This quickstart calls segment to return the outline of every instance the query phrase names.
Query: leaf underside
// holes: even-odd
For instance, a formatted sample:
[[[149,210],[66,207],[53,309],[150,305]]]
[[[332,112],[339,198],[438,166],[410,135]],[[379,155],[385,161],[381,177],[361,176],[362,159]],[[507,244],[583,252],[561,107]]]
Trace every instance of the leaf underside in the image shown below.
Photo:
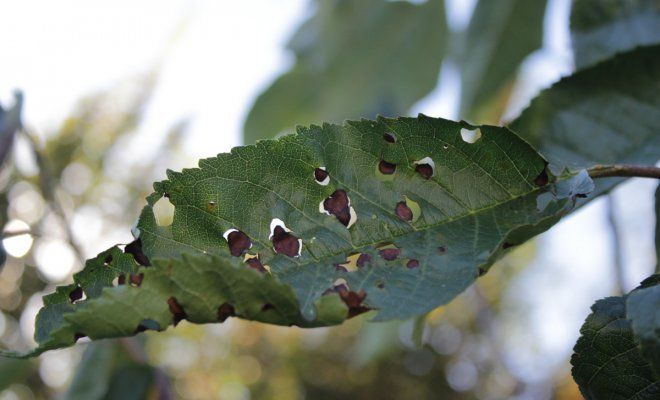
[[[532,147],[506,128],[471,125],[422,116],[415,118],[366,120],[299,128],[297,134],[234,149],[230,153],[199,161],[199,168],[168,173],[168,180],[156,183],[137,225],[138,239],[122,251],[117,246],[89,261],[71,284],[44,298],[45,305],[37,317],[36,338],[39,346],[31,355],[53,348],[68,346],[84,335],[94,339],[132,335],[146,329],[162,330],[184,319],[196,323],[218,322],[232,316],[281,325],[308,327],[335,325],[350,317],[370,310],[374,320],[402,319],[419,315],[448,302],[463,291],[507,249],[549,228],[594,186],[586,172],[557,178],[547,173],[546,162]],[[158,226],[153,208],[158,201],[170,201],[175,208],[172,225]],[[461,136],[467,132],[480,133],[478,141],[469,144]]]

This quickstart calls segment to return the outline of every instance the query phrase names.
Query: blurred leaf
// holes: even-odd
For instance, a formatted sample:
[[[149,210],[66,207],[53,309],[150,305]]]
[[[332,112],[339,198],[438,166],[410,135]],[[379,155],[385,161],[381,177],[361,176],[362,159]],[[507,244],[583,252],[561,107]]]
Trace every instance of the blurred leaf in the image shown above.
[[[639,322],[626,320],[626,299],[632,296],[638,289],[631,294],[620,297],[610,297],[597,301],[592,307],[592,313],[587,318],[580,331],[582,336],[577,340],[571,360],[573,376],[586,400],[615,399],[627,399],[646,400],[657,399],[660,394],[660,376],[655,375],[648,360],[643,357],[633,334],[633,327]],[[657,314],[657,307],[655,310],[649,306],[648,311]],[[648,321],[648,317],[642,316],[643,320]],[[658,337],[656,335],[655,340],[657,344]]]
[[[660,273],[660,185],[659,183],[655,193],[655,211],[656,217],[655,236],[656,258],[656,273]]]
[[[281,76],[257,98],[244,124],[244,143],[250,144],[259,139],[273,137],[281,132],[291,132],[296,124],[306,125],[320,121],[340,122],[350,118],[373,117],[378,115],[404,115],[412,105],[436,87],[447,34],[443,0],[429,0],[421,6],[404,1],[364,0],[317,1],[317,12],[297,30],[288,47],[295,53],[296,62],[292,69]]]
[[[0,165],[1,167],[12,146],[15,134],[22,126],[21,117],[23,98],[23,94],[18,91],[14,93],[14,104],[12,108],[5,110],[0,105]]]
[[[656,377],[660,379],[660,275],[657,274],[643,281],[639,288],[630,293],[626,302],[627,314],[627,318],[631,321],[635,339],[640,345],[642,355],[651,362]],[[658,394],[660,394],[660,385],[658,388]]]
[[[458,55],[462,78],[460,114],[467,117],[474,118],[481,108],[494,99],[514,78],[522,61],[531,53],[541,47],[543,34],[543,21],[546,4],[546,0],[506,0],[502,1],[480,0],[477,4],[463,41],[459,41]]]
[[[639,46],[654,45],[660,43],[660,0],[576,0],[573,4],[571,15],[571,34],[575,57],[576,68],[580,69],[597,63],[613,56],[617,53],[629,51]]]
[[[53,348],[71,345],[82,334],[94,339],[132,335],[144,329],[162,329],[183,319],[197,323],[217,322],[231,316],[275,324],[308,327],[332,325],[369,310],[377,310],[374,320],[403,319],[422,314],[453,299],[481,275],[504,250],[549,228],[574,207],[575,199],[588,193],[594,186],[586,172],[556,178],[547,174],[546,163],[529,145],[504,127],[468,125],[421,115],[417,118],[386,119],[300,128],[299,134],[233,149],[231,153],[199,161],[200,168],[168,173],[169,180],[156,183],[138,222],[139,239],[121,252],[116,247],[89,261],[71,284],[44,298],[45,307],[38,313],[35,337],[40,346],[33,354]],[[157,226],[153,208],[158,201],[171,202],[175,209],[171,226]],[[469,132],[481,134],[473,144],[462,138]],[[114,278],[123,275],[127,284],[111,287]],[[130,253],[136,260],[131,264],[126,260]],[[348,272],[352,259],[358,262]],[[248,250],[253,258],[242,257]]]
[[[654,164],[660,156],[660,135],[658,135],[657,122],[660,118],[660,45],[637,49],[576,73],[560,81],[540,94],[510,127],[528,141],[554,164],[578,169],[600,164],[629,163],[636,164]],[[622,181],[621,177],[598,180],[597,192],[605,191]]]
[[[133,399],[138,400],[147,398],[151,390],[158,390],[154,386],[155,369],[148,365],[134,360],[126,356],[119,342],[104,341],[90,344],[83,355],[75,376],[65,395],[65,400],[124,400]]]
[[[5,358],[0,358],[0,392],[12,384],[18,381],[27,375],[34,368],[30,361]]]

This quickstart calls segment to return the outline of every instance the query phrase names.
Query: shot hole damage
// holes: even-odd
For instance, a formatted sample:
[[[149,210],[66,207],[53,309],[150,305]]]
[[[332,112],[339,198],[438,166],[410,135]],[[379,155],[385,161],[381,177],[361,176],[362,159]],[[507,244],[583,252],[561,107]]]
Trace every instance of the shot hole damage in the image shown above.
[[[124,253],[131,254],[136,262],[140,265],[145,266],[150,266],[151,263],[142,250],[142,246],[141,239],[139,238],[125,246]]]
[[[185,312],[183,308],[174,297],[170,297],[167,301],[168,306],[170,311],[173,315],[173,325],[176,326],[179,322],[187,317]]]
[[[328,172],[327,172],[325,167],[319,167],[314,170],[314,178],[316,182],[320,185],[325,186],[329,184],[330,180],[330,178]]]
[[[415,259],[411,259],[406,263],[406,267],[409,269],[414,269],[419,267],[419,261]]]
[[[415,165],[415,171],[421,176],[425,179],[429,179],[435,175],[435,164],[433,160],[429,157],[425,157],[412,163]]]
[[[367,295],[364,289],[360,289],[360,291],[356,292],[349,290],[347,286],[344,285],[337,288],[336,290],[339,295],[341,299],[348,307],[347,318],[351,318],[371,310],[372,309],[362,304],[365,299]]]
[[[463,141],[467,143],[472,144],[479,140],[481,138],[482,134],[481,135],[481,130],[478,128],[473,129],[461,128],[460,134]]]
[[[152,319],[144,319],[138,325],[134,333],[138,333],[143,332],[149,330],[159,331],[160,330],[160,326],[157,322]]]
[[[393,247],[390,247],[379,250],[379,253],[380,257],[387,261],[392,261],[397,259],[400,253],[400,249]]]
[[[390,163],[384,160],[381,160],[378,165],[378,168],[379,172],[385,175],[391,175],[395,173],[396,169],[396,164]]]
[[[76,288],[72,290],[69,294],[69,299],[71,303],[75,303],[79,300],[83,299],[84,293],[82,287],[78,286]]]
[[[260,260],[259,255],[246,254],[244,260],[245,263],[251,268],[258,271],[259,272],[263,273],[268,271],[266,267],[262,264]]]
[[[410,222],[413,220],[413,213],[412,211],[404,201],[401,201],[396,204],[395,210],[395,214],[402,220]]]
[[[152,209],[157,225],[163,227],[171,225],[173,221],[175,210],[175,206],[170,202],[169,195],[165,194],[153,205]]]
[[[547,163],[546,164],[542,170],[539,174],[534,180],[534,184],[537,186],[541,187],[547,185],[549,182],[548,168]]]
[[[320,202],[319,207],[319,212],[329,215],[334,215],[340,223],[349,228],[357,221],[357,215],[351,204],[350,199],[344,189],[338,189],[327,198]]]
[[[361,268],[365,266],[366,264],[371,262],[373,260],[372,259],[371,255],[364,253],[358,257],[356,264],[358,268]]]
[[[219,322],[223,322],[228,318],[236,315],[235,312],[234,306],[228,303],[223,303],[223,304],[219,306],[217,313],[218,320]]]
[[[232,228],[224,232],[223,236],[228,243],[229,250],[231,255],[237,257],[243,255],[246,251],[252,247],[252,243],[249,237],[244,233],[236,229]]]
[[[396,143],[397,139],[395,134],[390,132],[387,132],[383,134],[383,139],[388,143]]]
[[[278,254],[283,254],[289,257],[298,257],[301,255],[302,245],[302,240],[293,235],[290,229],[288,229],[282,220],[275,218],[271,221],[269,240],[271,240],[273,245],[273,250]]]

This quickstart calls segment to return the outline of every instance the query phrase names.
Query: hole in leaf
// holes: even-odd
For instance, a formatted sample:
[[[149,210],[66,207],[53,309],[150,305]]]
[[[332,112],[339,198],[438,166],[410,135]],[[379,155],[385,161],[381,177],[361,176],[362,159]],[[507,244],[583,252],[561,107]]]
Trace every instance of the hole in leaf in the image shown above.
[[[104,264],[107,265],[111,263],[113,259],[112,254],[107,254],[104,260]]]
[[[345,191],[341,189],[338,189],[325,199],[319,204],[319,212],[335,216],[340,223],[349,228],[356,222],[357,216],[353,208],[350,204],[350,199]]]
[[[175,327],[181,320],[186,319],[186,313],[182,307],[174,297],[170,297],[167,301],[168,306],[170,311],[173,315],[173,323]]]
[[[407,262],[406,266],[408,269],[412,269],[420,267],[419,266],[419,261],[415,259],[411,259]]]
[[[87,335],[83,333],[80,332],[76,332],[74,335],[74,341],[76,341],[76,342],[80,339],[87,337]]]
[[[319,167],[314,170],[314,177],[316,182],[321,185],[324,186],[328,185],[330,181],[330,178],[328,172],[327,172],[325,167]]]
[[[273,250],[277,253],[286,255],[290,257],[298,257],[301,255],[302,245],[302,240],[290,233],[291,232],[281,220],[276,218],[272,220],[270,225],[271,233],[269,237],[273,244]]]
[[[426,157],[422,159],[414,162],[415,167],[415,171],[421,176],[426,179],[429,179],[435,175],[435,163],[430,157]]]
[[[228,318],[236,315],[234,307],[231,304],[227,303],[223,303],[218,309],[217,316],[218,314],[218,320],[219,322],[223,322]]]
[[[444,144],[443,147],[443,149],[447,150],[449,147],[449,145],[448,144]]]
[[[173,204],[169,201],[169,196],[165,195],[154,204],[152,208],[155,218],[157,225],[162,227],[171,225],[173,221],[175,208]]]
[[[391,143],[396,143],[397,140],[395,134],[390,132],[388,132],[383,134],[383,138],[386,142]]]
[[[378,168],[379,172],[385,175],[391,175],[395,173],[396,169],[396,164],[393,164],[388,162],[384,160],[381,160],[378,165]]]
[[[479,128],[473,129],[473,130],[465,128],[461,128],[460,135],[461,133],[461,138],[467,143],[473,144],[474,143],[481,138],[481,132]]]
[[[400,253],[400,249],[396,248],[386,248],[379,250],[379,255],[384,259],[388,261],[391,261],[397,259]]]
[[[156,331],[160,330],[160,326],[157,322],[152,319],[143,319],[138,326],[135,331],[135,333],[138,333],[143,332],[147,330],[152,330]]]
[[[357,271],[358,267],[357,265],[359,258],[363,255],[359,253],[354,253],[356,254],[349,255],[344,263],[335,265],[337,270],[342,270],[346,272],[352,272]]]
[[[213,212],[214,212],[216,208],[216,204],[215,201],[209,201],[206,206],[207,211],[212,213]]]
[[[119,276],[113,280],[113,285],[115,286],[124,285],[126,281],[126,277],[124,274]],[[116,279],[116,283],[115,281]]]
[[[222,235],[228,243],[230,254],[237,257],[242,255],[247,250],[252,247],[252,243],[249,237],[244,233],[236,229],[229,229]]]
[[[69,298],[72,303],[74,303],[78,300],[82,299],[84,294],[83,289],[79,286],[76,287],[76,288],[69,293]]]
[[[141,241],[140,237],[129,244],[125,246],[124,252],[133,255],[134,259],[139,265],[146,266],[150,266],[151,264],[149,260],[142,251]]]

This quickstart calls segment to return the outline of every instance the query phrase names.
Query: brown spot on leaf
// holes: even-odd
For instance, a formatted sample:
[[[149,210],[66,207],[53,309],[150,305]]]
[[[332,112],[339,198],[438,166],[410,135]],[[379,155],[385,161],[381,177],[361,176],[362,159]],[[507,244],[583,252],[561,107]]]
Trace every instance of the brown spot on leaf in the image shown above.
[[[261,311],[266,311],[275,309],[275,306],[273,304],[269,303],[265,303],[262,307]]]
[[[359,256],[356,263],[358,267],[362,267],[367,263],[371,262],[372,258],[369,254],[364,254],[364,253]]]
[[[170,311],[173,315],[173,323],[175,327],[181,320],[186,319],[186,314],[183,308],[174,297],[170,297],[167,301],[168,306]]]
[[[236,257],[240,256],[252,246],[252,243],[249,237],[244,233],[238,230],[234,230],[227,235],[227,240],[231,255]]]
[[[502,245],[502,249],[507,249],[511,247],[514,247],[515,245],[515,244],[508,242],[504,242]]]
[[[534,184],[541,187],[547,185],[549,181],[549,179],[547,171],[547,162],[543,169],[539,174],[534,180]]]
[[[388,132],[383,134],[383,138],[386,142],[391,143],[395,143],[396,141],[396,136],[392,133]]]
[[[144,277],[144,275],[143,273],[140,273],[136,274],[130,274],[129,277],[129,281],[131,285],[136,286],[140,286]]]
[[[481,276],[485,275],[487,271],[487,270],[483,268],[479,268],[478,271],[478,275]]]
[[[385,175],[389,175],[393,174],[396,170],[396,164],[393,164],[388,162],[382,159],[379,163],[378,168],[381,173]]]
[[[327,171],[323,169],[319,168],[316,168],[314,171],[314,177],[317,182],[323,182],[329,175]]]
[[[118,285],[124,285],[126,281],[126,275],[124,274],[125,275],[121,275],[117,278],[118,280]]]
[[[285,231],[281,226],[276,226],[273,231],[272,241],[274,250],[277,253],[286,255],[290,257],[295,257],[299,255],[300,247],[300,242],[298,238],[290,233]]]
[[[405,202],[401,201],[396,204],[395,210],[395,214],[401,219],[409,222],[413,220],[413,213],[412,211]]]
[[[112,254],[107,254],[104,260],[104,264],[107,265],[111,263],[113,259],[113,258]]]
[[[411,259],[407,262],[406,266],[408,269],[412,269],[420,267],[419,266],[419,261],[415,259]]]
[[[138,264],[144,266],[150,266],[151,264],[148,258],[144,254],[142,250],[141,239],[139,238],[129,244],[125,246],[124,252],[132,255]]]
[[[363,288],[358,292],[350,291],[344,286],[337,290],[340,297],[349,308],[347,318],[351,318],[358,315],[371,310],[371,308],[362,305],[362,303],[366,297],[366,293]]]
[[[348,272],[348,270],[343,265],[339,264],[335,264],[335,270],[343,272]]]
[[[217,313],[219,322],[224,322],[228,317],[235,316],[235,310],[233,306],[231,304],[227,303],[223,303],[218,309]]]
[[[415,168],[415,171],[421,175],[419,176],[421,176],[426,179],[430,179],[433,175],[433,169],[431,165],[427,164],[417,164]]]
[[[350,219],[350,215],[349,200],[347,195],[345,191],[341,189],[337,189],[331,196],[327,198],[323,201],[323,206],[326,211],[337,218],[344,226],[348,226]]]
[[[438,248],[437,249],[440,254],[442,254],[446,253],[447,249],[445,246],[438,246]]]
[[[85,334],[80,332],[76,332],[74,335],[74,341],[78,341],[79,339],[84,338],[88,335]]]
[[[245,261],[248,265],[251,268],[263,273],[264,272],[266,272],[266,270],[261,262],[258,257],[253,257],[251,258],[250,258]]]
[[[376,283],[376,287],[379,289],[383,289],[385,288],[385,284],[383,282],[379,281],[377,282]]]
[[[400,249],[396,248],[387,248],[379,251],[379,255],[384,259],[388,261],[390,261],[394,260],[398,257],[400,253]]]
[[[206,208],[208,212],[213,212],[215,210],[216,204],[214,201],[209,201],[206,206]]]
[[[83,289],[79,286],[76,287],[76,288],[69,293],[69,298],[72,303],[76,301],[81,299],[83,295]]]

